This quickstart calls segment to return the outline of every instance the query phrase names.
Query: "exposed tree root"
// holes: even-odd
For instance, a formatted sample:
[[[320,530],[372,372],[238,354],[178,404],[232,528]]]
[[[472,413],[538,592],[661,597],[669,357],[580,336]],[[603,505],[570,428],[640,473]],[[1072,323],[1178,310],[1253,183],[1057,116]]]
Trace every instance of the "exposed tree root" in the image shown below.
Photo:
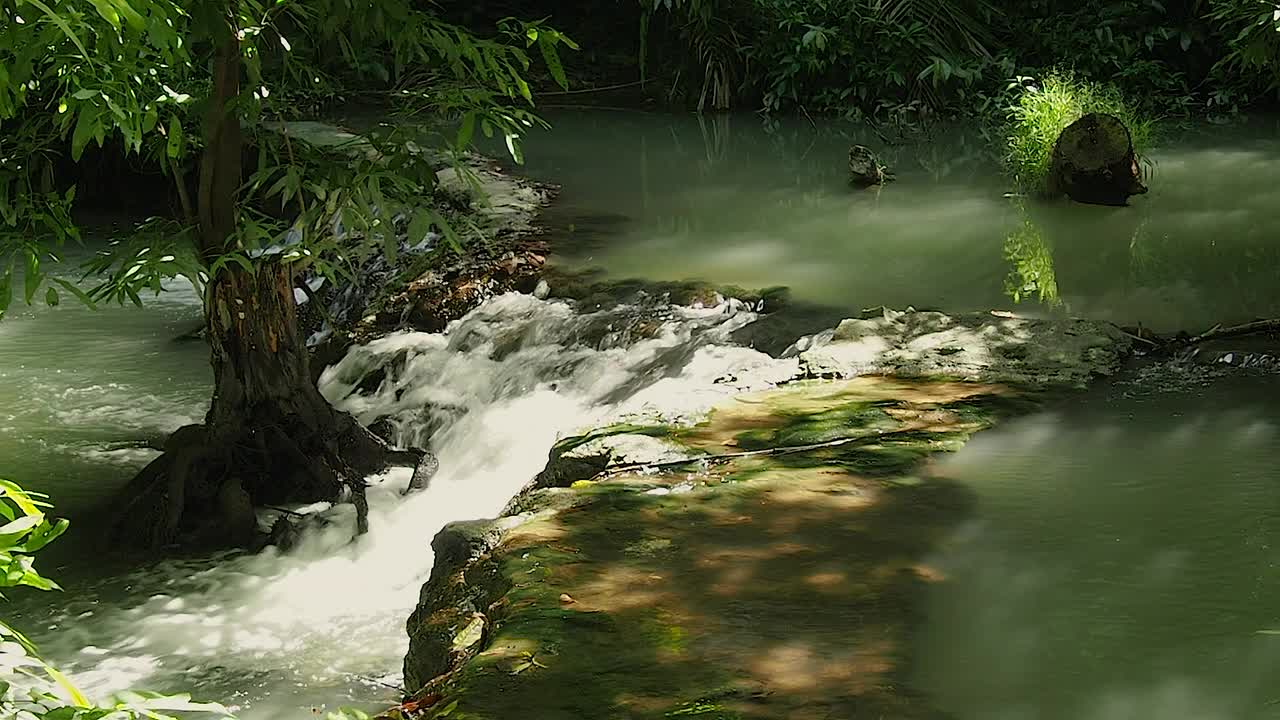
[[[301,502],[351,502],[357,510],[357,536],[369,531],[365,477],[391,466],[415,467],[411,489],[425,487],[438,464],[433,455],[419,451],[393,450],[349,416],[326,406],[323,410],[335,416],[326,424],[337,432],[312,431],[297,416],[214,432],[204,425],[187,426],[174,433],[166,443],[164,454],[148,465],[123,492],[125,500],[115,527],[115,539],[126,544],[152,549],[176,544],[199,547],[254,547],[262,541],[253,507]],[[286,533],[273,528],[273,535]]]

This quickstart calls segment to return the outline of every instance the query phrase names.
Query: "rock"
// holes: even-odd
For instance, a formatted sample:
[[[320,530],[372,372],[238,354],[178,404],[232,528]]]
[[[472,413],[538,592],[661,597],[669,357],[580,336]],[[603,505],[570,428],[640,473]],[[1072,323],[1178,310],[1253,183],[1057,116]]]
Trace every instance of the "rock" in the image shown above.
[[[852,145],[849,150],[848,158],[850,183],[856,187],[866,187],[883,184],[894,179],[885,166],[881,165],[873,151],[862,145]]]
[[[539,279],[537,284],[533,292],[533,295],[540,300],[544,300],[548,298],[550,294],[550,287],[545,279]]]
[[[275,546],[281,553],[286,553],[296,546],[301,534],[294,522],[287,515],[281,514],[273,523],[269,532],[253,549],[258,552],[268,546]]]
[[[492,537],[491,523],[450,525],[435,542],[438,564],[409,628],[416,632],[404,681],[415,707],[440,705],[455,715],[482,720],[519,717],[533,707],[538,718],[731,717],[820,717],[934,720],[944,716],[910,686],[911,646],[927,596],[925,562],[976,504],[971,491],[945,480],[916,476],[916,469],[931,453],[952,449],[996,419],[1016,393],[1005,387],[968,383],[875,379],[801,383],[728,400],[697,426],[659,437],[613,430],[564,442],[557,457],[604,454],[604,443],[656,460],[679,440],[686,455],[723,451],[730,439],[741,447],[802,448],[816,436],[829,442],[825,448],[723,460],[693,478],[686,468],[622,474],[585,486],[541,490],[540,498],[556,498]],[[812,683],[814,672],[854,667],[852,674]],[[481,585],[499,596],[459,591]]]
[[[384,327],[394,327],[406,322],[416,329],[428,332],[440,332],[452,321],[460,318],[490,298],[511,291],[531,291],[536,289],[545,259],[540,247],[505,254],[502,258],[487,260],[481,259],[451,268],[429,270],[405,286],[403,290],[388,299],[375,318],[375,324]]]
[[[690,457],[688,449],[664,438],[644,433],[643,431],[667,433],[663,428],[649,429],[637,427],[618,426],[599,430],[582,437],[572,438],[553,447],[546,468],[535,478],[534,486],[538,488],[567,487],[575,482],[589,480],[611,468],[626,465],[639,465],[672,461]]]
[[[952,316],[940,313],[909,310],[900,312],[884,308],[866,316],[842,321],[828,339],[815,338],[810,347],[799,353],[802,372],[808,377],[847,378],[865,375],[892,375],[902,377],[948,376],[966,380],[1008,383],[1036,388],[1083,387],[1093,376],[1113,374],[1130,351],[1130,339],[1111,324],[1072,319],[1029,319],[983,312]]]
[[[1054,145],[1047,184],[1047,192],[1053,196],[1065,194],[1076,202],[1115,206],[1127,205],[1129,197],[1147,192],[1133,147],[1130,131],[1118,117],[1090,112],[1064,129]]]
[[[488,608],[511,587],[489,556],[506,530],[525,521],[521,516],[499,519],[451,523],[437,534],[431,545],[435,558],[431,574],[421,591],[419,603],[406,624],[410,642],[404,665],[405,687],[417,689],[469,659],[479,647],[482,633],[477,636],[476,623],[486,624]]]

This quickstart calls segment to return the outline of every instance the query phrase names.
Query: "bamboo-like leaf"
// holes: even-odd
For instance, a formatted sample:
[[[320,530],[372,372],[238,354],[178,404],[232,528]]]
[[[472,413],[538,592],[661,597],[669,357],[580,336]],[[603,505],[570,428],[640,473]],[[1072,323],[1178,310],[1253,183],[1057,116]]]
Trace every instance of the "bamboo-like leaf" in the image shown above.
[[[569,85],[568,79],[558,54],[554,37],[544,34],[537,38],[538,45],[545,63],[555,82],[563,89],[567,89]]]
[[[85,62],[92,65],[94,60],[79,38],[72,30],[66,21],[41,0],[23,0],[36,7],[47,16],[80,51]]]

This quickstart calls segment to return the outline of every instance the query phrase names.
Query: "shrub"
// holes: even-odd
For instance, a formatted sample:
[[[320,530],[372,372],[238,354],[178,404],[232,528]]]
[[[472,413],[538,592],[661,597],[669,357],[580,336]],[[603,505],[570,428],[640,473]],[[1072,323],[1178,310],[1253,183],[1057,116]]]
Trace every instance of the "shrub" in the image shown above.
[[[1028,78],[1017,78],[1013,87],[1021,86],[1021,92],[1008,112],[1009,118],[1008,144],[1005,159],[1009,170],[1019,188],[1027,192],[1043,192],[1048,175],[1053,148],[1062,130],[1085,114],[1102,113],[1116,116],[1128,127],[1136,154],[1141,157],[1150,149],[1153,138],[1154,121],[1135,110],[1115,87],[1078,79],[1070,73],[1052,72],[1037,83]]]

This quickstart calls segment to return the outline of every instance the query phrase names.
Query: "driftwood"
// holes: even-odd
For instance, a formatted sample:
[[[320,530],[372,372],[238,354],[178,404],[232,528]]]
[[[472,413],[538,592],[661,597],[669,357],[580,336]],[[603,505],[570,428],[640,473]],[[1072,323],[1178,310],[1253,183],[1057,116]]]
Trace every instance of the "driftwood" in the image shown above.
[[[1181,350],[1211,341],[1262,334],[1280,334],[1280,317],[1253,321],[1225,327],[1220,324],[1196,335],[1190,335],[1184,332],[1168,335],[1158,335],[1140,326],[1134,327],[1119,327],[1126,336],[1147,346],[1154,352],[1171,352]]]

